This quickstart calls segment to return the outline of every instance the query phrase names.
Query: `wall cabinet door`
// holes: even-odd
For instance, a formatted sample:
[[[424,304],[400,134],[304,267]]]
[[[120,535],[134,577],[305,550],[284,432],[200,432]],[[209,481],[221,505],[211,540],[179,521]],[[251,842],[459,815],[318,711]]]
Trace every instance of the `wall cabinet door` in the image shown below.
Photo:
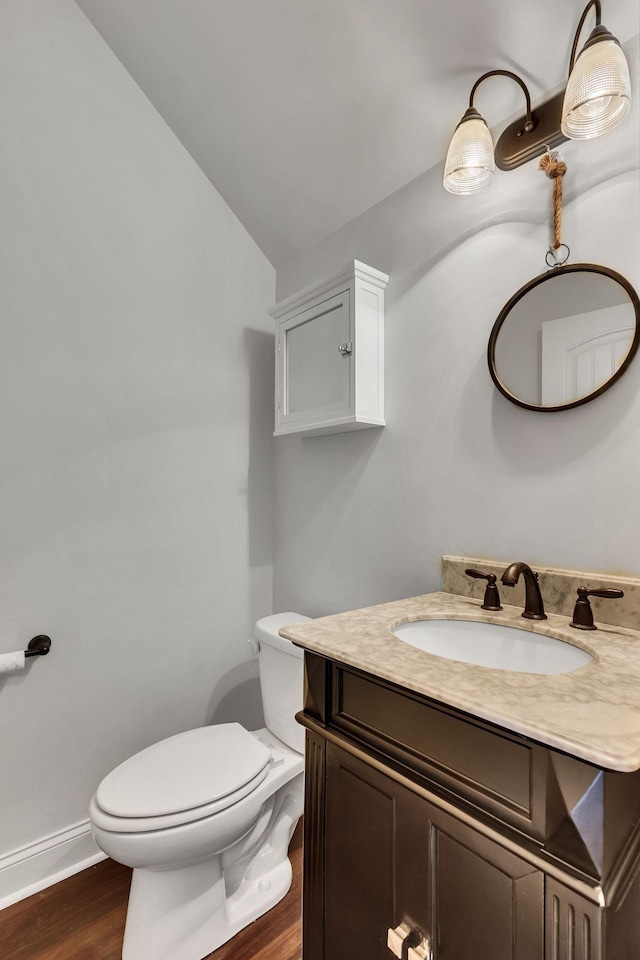
[[[311,426],[346,417],[351,413],[353,385],[353,334],[350,322],[349,289],[280,324],[278,346],[280,357],[278,376],[278,426],[292,428],[299,425]]]
[[[405,923],[430,942],[433,960],[544,960],[544,878],[542,872],[383,773],[333,745],[326,744],[326,767],[324,871],[324,960],[344,960],[358,956],[373,960],[389,960],[394,955],[387,945],[387,931]]]

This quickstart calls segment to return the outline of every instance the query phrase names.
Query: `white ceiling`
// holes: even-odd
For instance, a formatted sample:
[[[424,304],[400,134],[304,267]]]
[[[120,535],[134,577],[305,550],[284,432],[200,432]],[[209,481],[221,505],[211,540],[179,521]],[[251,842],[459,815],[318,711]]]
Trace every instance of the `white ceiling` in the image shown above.
[[[584,5],[582,0],[446,0],[438,5],[431,0],[75,0],[275,266],[299,250],[318,241],[444,159],[450,134],[466,108],[472,83],[487,69],[502,68],[518,71],[529,87],[534,102],[564,82],[573,35]],[[520,110],[524,102],[518,86],[508,79],[494,78],[482,86],[474,101],[492,127]],[[640,32],[639,0],[603,0],[603,21],[622,42]]]

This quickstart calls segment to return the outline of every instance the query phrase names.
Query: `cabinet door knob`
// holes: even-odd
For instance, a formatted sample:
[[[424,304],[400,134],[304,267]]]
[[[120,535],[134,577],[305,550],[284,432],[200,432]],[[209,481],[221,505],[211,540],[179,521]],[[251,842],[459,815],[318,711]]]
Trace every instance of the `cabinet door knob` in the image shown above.
[[[402,960],[404,942],[411,932],[411,928],[408,924],[403,922],[395,928],[388,928],[387,945],[388,949],[400,960]]]
[[[346,341],[348,342],[341,343],[338,348],[340,353],[342,357],[347,357],[351,355],[353,351],[353,345],[351,341]]]
[[[432,956],[431,946],[429,938],[423,937],[419,944],[408,949],[408,960],[432,960],[433,954]]]

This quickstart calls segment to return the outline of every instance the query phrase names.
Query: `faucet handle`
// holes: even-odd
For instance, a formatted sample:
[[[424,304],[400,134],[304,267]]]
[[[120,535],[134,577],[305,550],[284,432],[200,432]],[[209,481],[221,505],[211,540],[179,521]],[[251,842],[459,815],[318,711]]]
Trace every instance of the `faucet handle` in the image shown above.
[[[592,608],[588,597],[593,596],[614,599],[621,598],[625,595],[622,590],[609,588],[590,590],[584,586],[577,589],[578,598],[575,605],[572,621],[569,626],[583,630],[595,630],[598,628],[594,625]]]
[[[465,570],[465,574],[476,579],[485,579],[488,581],[485,591],[483,603],[481,608],[490,611],[499,611],[503,609],[500,603],[500,599],[498,589],[496,583],[496,575],[492,573],[490,574],[485,574],[480,571],[470,568]]]

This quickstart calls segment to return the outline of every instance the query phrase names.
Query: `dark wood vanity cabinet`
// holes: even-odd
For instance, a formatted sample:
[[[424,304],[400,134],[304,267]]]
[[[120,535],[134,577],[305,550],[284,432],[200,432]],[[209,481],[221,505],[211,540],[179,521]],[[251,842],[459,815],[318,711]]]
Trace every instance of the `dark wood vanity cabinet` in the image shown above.
[[[388,930],[403,926],[410,931],[401,952],[403,960],[426,957],[430,960],[640,960],[640,776],[602,770],[388,683],[306,651],[306,701],[300,720],[307,728],[303,960],[388,960],[395,955],[387,945]]]

